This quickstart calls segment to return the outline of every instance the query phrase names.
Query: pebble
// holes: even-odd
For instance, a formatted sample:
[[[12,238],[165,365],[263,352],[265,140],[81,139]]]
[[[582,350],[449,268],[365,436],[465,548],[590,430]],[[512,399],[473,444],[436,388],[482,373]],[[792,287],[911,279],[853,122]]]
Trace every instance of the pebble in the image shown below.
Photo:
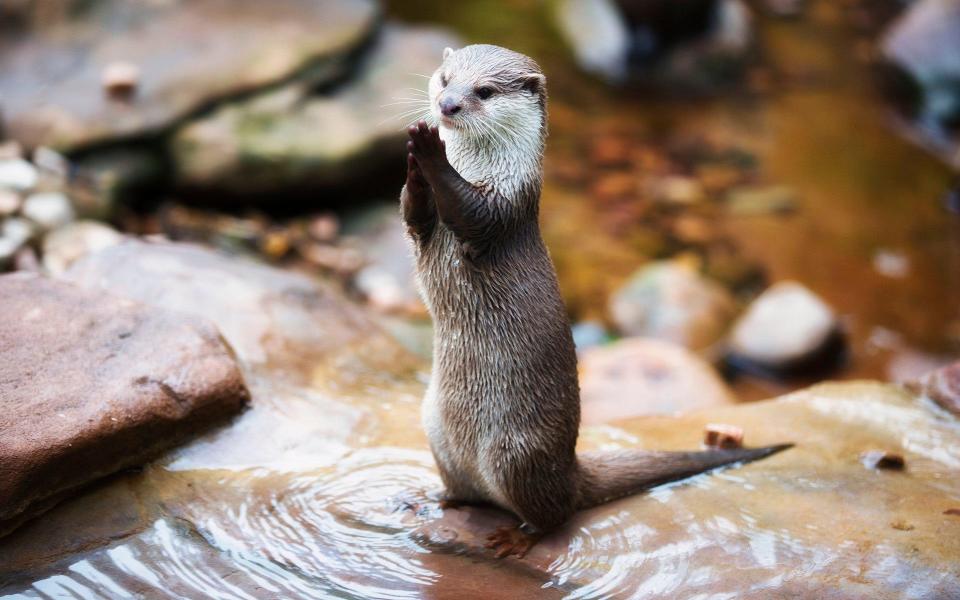
[[[655,185],[655,195],[658,200],[670,204],[686,205],[698,203],[705,198],[704,190],[700,183],[695,178],[673,175],[660,179]]]
[[[0,189],[0,217],[4,217],[16,214],[20,209],[22,201],[19,193],[12,190],[4,189]]]
[[[758,187],[751,186],[731,189],[727,198],[727,208],[730,213],[737,216],[748,216],[774,214],[783,214],[793,211],[796,207],[796,194],[792,189],[786,186],[776,186]]]
[[[902,470],[906,467],[904,459],[901,455],[883,450],[870,450],[861,454],[860,458],[863,465],[871,469],[898,470]]]
[[[705,426],[704,445],[709,448],[726,449],[736,449],[742,447],[744,434],[743,429],[733,425],[710,423]]]
[[[51,230],[66,225],[75,219],[75,212],[69,199],[64,194],[56,192],[36,193],[28,197],[23,205],[22,214],[45,230]]]
[[[78,221],[53,231],[44,237],[42,247],[42,260],[44,268],[52,275],[58,275],[66,271],[71,264],[84,255],[119,243],[124,238],[121,234],[112,228],[97,221]]]
[[[0,160],[0,188],[5,188],[20,191],[28,191],[36,185],[38,177],[36,168],[26,160],[14,158],[12,159]]]
[[[20,159],[24,157],[23,149],[20,143],[14,140],[8,140],[6,141],[0,142],[0,161],[15,159]]]
[[[323,213],[312,218],[308,225],[308,233],[311,238],[319,242],[329,243],[335,241],[339,234],[340,226],[339,219],[333,213]]]
[[[827,343],[839,328],[835,312],[819,297],[801,284],[789,280],[770,287],[755,299],[734,326],[731,337],[731,350],[739,357],[772,369],[788,369],[814,357]]]
[[[602,323],[597,321],[583,321],[575,324],[571,328],[575,346],[578,352],[585,350],[592,347],[603,345],[611,340],[611,336]]]
[[[131,97],[140,83],[140,70],[138,66],[132,63],[126,62],[114,62],[106,66],[102,73],[101,79],[104,89],[108,95],[114,98],[123,99]]]

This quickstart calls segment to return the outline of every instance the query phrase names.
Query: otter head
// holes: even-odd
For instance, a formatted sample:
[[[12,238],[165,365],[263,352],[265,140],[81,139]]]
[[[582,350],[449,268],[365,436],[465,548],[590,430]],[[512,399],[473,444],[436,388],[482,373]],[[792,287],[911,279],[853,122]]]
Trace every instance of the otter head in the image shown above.
[[[533,137],[541,143],[546,132],[546,98],[545,77],[537,64],[527,56],[501,47],[490,45],[471,45],[455,51],[449,48],[444,50],[442,63],[429,80],[430,112],[442,129],[462,140],[482,140],[493,144],[519,141],[520,137]]]

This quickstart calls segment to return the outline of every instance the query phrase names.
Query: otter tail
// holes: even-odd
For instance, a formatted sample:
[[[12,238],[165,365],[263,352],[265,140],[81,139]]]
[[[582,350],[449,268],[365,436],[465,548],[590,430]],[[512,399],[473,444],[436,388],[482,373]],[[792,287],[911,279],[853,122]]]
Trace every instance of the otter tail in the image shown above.
[[[672,452],[633,450],[603,451],[578,453],[579,473],[579,498],[578,509],[588,508],[665,483],[682,479],[719,467],[735,463],[755,461],[792,447],[792,443],[757,448],[719,449],[702,451]]]

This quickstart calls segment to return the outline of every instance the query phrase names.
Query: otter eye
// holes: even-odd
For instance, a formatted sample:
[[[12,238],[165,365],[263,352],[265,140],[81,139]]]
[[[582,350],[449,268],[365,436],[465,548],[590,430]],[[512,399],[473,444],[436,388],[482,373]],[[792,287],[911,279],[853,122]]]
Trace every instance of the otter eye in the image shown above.
[[[475,89],[475,93],[479,98],[483,100],[487,99],[492,96],[494,92],[492,88],[487,86],[482,86],[484,87],[479,87]]]
[[[442,87],[446,87],[448,84],[448,78],[445,74],[441,74],[440,78],[440,82],[442,86]]]

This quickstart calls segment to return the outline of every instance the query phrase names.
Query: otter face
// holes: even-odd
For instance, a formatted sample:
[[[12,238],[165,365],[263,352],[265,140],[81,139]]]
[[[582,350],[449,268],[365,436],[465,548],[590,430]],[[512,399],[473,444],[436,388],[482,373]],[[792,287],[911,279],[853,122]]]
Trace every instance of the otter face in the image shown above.
[[[533,60],[526,56],[500,47],[489,45],[471,45],[456,51],[448,48],[444,51],[443,62],[430,79],[429,88],[432,115],[442,127],[465,135],[505,141],[511,138],[519,130],[531,130],[539,133],[545,125],[545,77]]]

